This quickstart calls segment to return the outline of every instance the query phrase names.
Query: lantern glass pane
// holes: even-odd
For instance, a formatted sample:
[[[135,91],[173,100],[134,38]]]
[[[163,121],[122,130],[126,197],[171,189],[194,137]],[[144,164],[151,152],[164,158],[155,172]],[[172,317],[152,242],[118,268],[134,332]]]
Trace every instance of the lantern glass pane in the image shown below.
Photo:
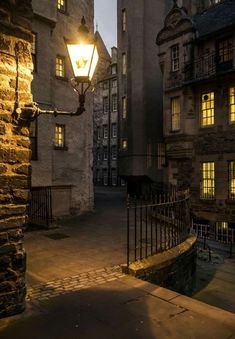
[[[95,47],[95,52],[94,49],[94,45],[92,44],[81,44],[77,45],[73,44],[68,44],[68,49],[75,77],[88,77],[90,81],[91,79],[93,74],[98,60],[98,54],[96,49]],[[93,50],[94,52],[94,56],[93,54]],[[95,61],[96,59],[96,63],[95,65]]]

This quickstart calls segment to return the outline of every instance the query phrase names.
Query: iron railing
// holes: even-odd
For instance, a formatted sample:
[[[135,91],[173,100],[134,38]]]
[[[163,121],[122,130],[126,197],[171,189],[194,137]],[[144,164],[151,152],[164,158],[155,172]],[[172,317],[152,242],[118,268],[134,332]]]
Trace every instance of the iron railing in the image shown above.
[[[185,81],[196,80],[207,78],[208,78],[216,74],[229,71],[235,68],[234,62],[235,52],[235,48],[233,47],[230,52],[231,56],[227,61],[221,61],[217,53],[214,51],[210,53],[204,55],[196,59],[192,62],[188,63],[185,63],[184,68],[185,77]]]
[[[32,187],[30,191],[31,195],[29,204],[28,209],[28,218],[29,224],[34,224],[38,225],[49,226],[52,222],[53,218],[52,213],[52,204],[51,187]]]
[[[132,262],[136,261],[161,252],[171,249],[184,241],[188,237],[191,223],[190,217],[189,194],[189,190],[180,192],[175,190],[171,192],[155,195],[151,195],[151,197],[132,198],[128,197],[127,206],[127,267]]]
[[[225,228],[222,223],[217,223],[215,227],[211,225],[207,224],[204,224],[193,222],[193,228],[197,235],[199,239],[202,239],[204,243],[204,249],[206,249],[206,247],[211,247],[207,244],[209,240],[224,244],[229,246],[230,257],[231,256],[232,257],[233,250],[233,246],[235,243],[235,228],[231,226],[230,227],[228,223]]]

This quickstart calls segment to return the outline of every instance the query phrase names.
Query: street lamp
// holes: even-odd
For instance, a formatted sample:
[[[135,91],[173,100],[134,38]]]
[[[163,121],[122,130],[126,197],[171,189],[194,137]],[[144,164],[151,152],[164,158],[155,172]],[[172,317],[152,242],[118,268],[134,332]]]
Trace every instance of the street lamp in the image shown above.
[[[91,84],[91,81],[95,71],[99,58],[97,48],[94,39],[91,39],[89,35],[89,30],[86,25],[84,16],[81,21],[81,25],[78,30],[79,34],[78,36],[78,40],[74,42],[67,41],[67,47],[73,71],[74,77],[71,81],[72,85],[77,92],[79,96],[79,106],[76,113],[78,115],[82,114],[85,110],[84,106],[85,100],[85,95]]]

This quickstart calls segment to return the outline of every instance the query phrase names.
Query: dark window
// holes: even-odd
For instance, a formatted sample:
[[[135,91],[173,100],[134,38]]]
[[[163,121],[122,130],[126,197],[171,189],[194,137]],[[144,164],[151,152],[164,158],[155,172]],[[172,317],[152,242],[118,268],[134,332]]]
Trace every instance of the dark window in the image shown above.
[[[178,71],[179,69],[179,46],[178,44],[171,47],[171,68],[172,72]]]
[[[107,125],[103,125],[103,138],[106,139],[108,138],[108,126]]]
[[[103,169],[103,183],[106,187],[108,184],[108,173],[107,169]]]
[[[218,62],[220,63],[224,63],[232,61],[233,60],[232,37],[221,40],[221,41],[218,42],[218,48],[217,46],[218,52]]]
[[[112,111],[115,112],[117,111],[117,94],[113,94],[115,95],[112,95]]]
[[[38,160],[37,143],[38,145],[38,123],[37,119],[30,123],[30,138],[31,152],[31,160]]]
[[[117,137],[117,125],[118,124],[114,123],[112,125],[112,137],[115,138]]]
[[[113,146],[112,146],[111,150],[112,160],[116,160],[117,158],[117,146],[115,145]]]
[[[105,147],[103,147],[103,160],[106,160],[104,161],[108,160],[108,149],[105,145]]]
[[[112,167],[111,172],[112,186],[117,186],[117,170],[113,168]]]
[[[117,80],[116,79],[112,81],[112,88],[116,88],[117,86]]]
[[[108,112],[109,108],[109,106],[108,97],[103,97],[103,112],[106,113]]]

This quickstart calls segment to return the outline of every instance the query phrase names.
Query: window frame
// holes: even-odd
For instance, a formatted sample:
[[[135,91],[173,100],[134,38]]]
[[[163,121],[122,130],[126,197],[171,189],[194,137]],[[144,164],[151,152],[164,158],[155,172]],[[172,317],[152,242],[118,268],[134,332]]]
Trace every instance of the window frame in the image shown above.
[[[66,77],[66,71],[65,62],[66,58],[64,56],[60,55],[56,55],[55,71],[55,75],[57,79],[65,79]],[[61,65],[56,62],[59,60],[63,61]],[[60,66],[62,66],[62,74],[63,75],[59,74],[61,70],[60,71]]]
[[[117,112],[118,110],[118,97],[116,93],[114,94],[112,94],[112,112]]]
[[[228,161],[228,196],[229,200],[235,201],[235,160],[232,160]]]
[[[37,72],[38,67],[37,63],[37,59],[38,43],[38,33],[36,32],[32,32],[33,40],[33,42],[31,44],[31,54],[34,67],[33,72]]]
[[[233,61],[233,38],[232,36],[228,36],[224,38],[217,41],[217,49],[218,63],[219,65],[228,63]],[[221,45],[223,46],[220,46]]]
[[[229,123],[231,124],[235,124],[235,86],[229,88]]]
[[[108,126],[109,125],[105,124],[103,126],[103,139],[108,139]]]
[[[122,32],[126,32],[127,28],[127,15],[126,10],[124,7],[122,10]]]
[[[54,136],[54,149],[57,150],[67,150],[66,143],[66,125],[64,124],[57,124],[55,125]],[[63,144],[62,142],[61,146],[59,143],[60,141],[60,137],[58,140],[59,141],[57,144],[57,135],[62,135]],[[61,128],[61,132],[57,132],[57,128]]]
[[[201,94],[200,101],[200,124],[202,128],[206,128],[211,127],[215,125],[215,93],[216,92],[212,91],[210,92],[209,92]],[[212,123],[204,123],[204,121],[209,121],[211,118]],[[208,99],[206,100],[202,98],[206,96],[208,96]],[[211,115],[207,114],[211,111],[212,114]],[[210,103],[210,105],[207,104]],[[203,114],[206,113],[205,115]],[[213,106],[212,104],[213,102]],[[204,109],[203,107],[204,105]]]
[[[176,72],[179,71],[180,67],[179,48],[179,44],[174,44],[176,45],[171,46],[171,70],[172,72]],[[177,52],[176,54],[175,52],[175,48]]]
[[[107,146],[103,146],[103,161],[108,161],[108,147]]]
[[[128,97],[124,96],[122,98],[122,117],[123,119],[127,119],[127,98]]]
[[[213,161],[208,161],[204,162],[201,162],[200,165],[200,199],[207,200],[214,200],[215,198],[215,189],[216,191],[215,182],[215,162]],[[210,190],[212,190],[212,193],[210,193]],[[211,167],[209,166],[214,165]]]
[[[108,113],[109,111],[109,100],[108,96],[103,96],[103,113]]]
[[[176,132],[180,130],[181,118],[181,99],[178,95],[177,97],[172,97],[171,100],[171,130],[172,132]],[[176,106],[178,106],[179,110],[180,111],[176,111]]]
[[[112,123],[112,138],[117,138],[117,123]]]
[[[127,73],[127,56],[125,52],[123,53],[122,54],[122,75],[126,75]]]
[[[112,145],[111,150],[111,159],[113,160],[117,160],[117,146],[116,145]]]
[[[57,0],[57,9],[59,12],[64,14],[67,13],[67,0],[61,0]],[[61,2],[63,1],[64,5],[61,5]]]

